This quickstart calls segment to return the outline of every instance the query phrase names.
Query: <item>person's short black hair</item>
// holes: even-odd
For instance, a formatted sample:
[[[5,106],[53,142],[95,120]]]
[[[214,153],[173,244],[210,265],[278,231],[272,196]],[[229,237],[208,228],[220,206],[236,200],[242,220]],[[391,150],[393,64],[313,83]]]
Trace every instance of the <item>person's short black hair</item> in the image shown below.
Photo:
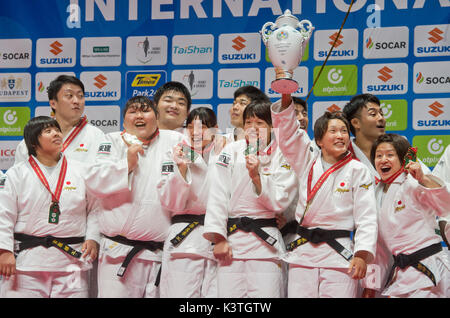
[[[271,104],[269,100],[269,102],[261,100],[252,100],[249,105],[246,106],[243,113],[243,123],[245,126],[245,122],[247,118],[256,117],[263,120],[272,127],[271,109],[270,111]]]
[[[295,105],[296,104],[302,105],[305,111],[308,112],[307,106],[307,102],[303,99],[298,97],[293,96],[291,97]]]
[[[270,102],[269,98],[265,93],[255,86],[247,85],[248,86],[243,86],[234,91],[234,99],[235,99],[241,95],[245,95],[251,99],[251,101],[258,100]]]
[[[24,128],[24,139],[29,155],[36,156],[36,147],[40,146],[39,137],[46,128],[50,127],[54,127],[61,131],[61,129],[58,123],[54,118],[47,116],[39,116],[35,117],[28,121]]]
[[[338,112],[330,112],[326,111],[323,115],[316,120],[314,126],[314,137],[316,141],[316,142],[321,141],[326,132],[327,132],[329,121],[333,119],[337,119],[342,121],[346,126],[348,131],[349,129],[349,123],[342,113]]]
[[[364,107],[370,102],[374,103],[380,106],[380,102],[378,98],[374,95],[366,93],[367,94],[362,94],[354,96],[348,103],[344,106],[343,111],[344,114],[350,124],[350,129],[353,135],[355,135],[355,130],[351,122],[352,119],[359,116],[361,108]]]
[[[123,118],[125,118],[125,116],[129,108],[137,104],[139,105],[138,109],[145,111],[151,108],[154,112],[157,118],[158,116],[158,111],[153,101],[148,98],[149,97],[143,96],[134,96],[129,99],[126,104],[124,109],[123,110]]]
[[[193,109],[188,115],[186,121],[186,126],[190,124],[192,122],[197,118],[205,125],[209,128],[215,127],[217,124],[217,118],[215,113],[212,109],[205,107],[200,107]]]
[[[379,136],[373,144],[371,149],[370,158],[373,166],[375,166],[375,154],[378,146],[382,143],[390,143],[394,148],[402,166],[404,163],[404,159],[408,151],[411,146],[408,140],[402,136],[397,134],[388,133],[383,135]]]
[[[160,87],[157,90],[154,95],[154,101],[157,107],[160,99],[165,92],[172,91],[178,92],[182,94],[183,94],[187,101],[187,110],[189,113],[192,102],[191,95],[187,87],[183,84],[179,82],[175,81],[171,81],[164,84]]]
[[[82,89],[83,95],[85,92],[84,84],[77,77],[69,75],[59,75],[57,78],[50,82],[50,83],[47,89],[47,92],[49,100],[57,100],[57,95],[63,85],[68,84],[72,84],[78,86]]]

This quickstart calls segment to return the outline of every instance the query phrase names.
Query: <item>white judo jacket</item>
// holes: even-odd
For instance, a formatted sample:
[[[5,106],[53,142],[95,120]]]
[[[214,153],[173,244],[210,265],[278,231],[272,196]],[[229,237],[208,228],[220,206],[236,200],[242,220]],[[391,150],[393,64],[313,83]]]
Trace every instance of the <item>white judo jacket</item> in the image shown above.
[[[105,134],[98,128],[90,124],[86,124],[83,128],[70,143],[64,151],[65,156],[73,160],[77,160],[81,162],[90,163],[95,163],[97,151],[100,144],[105,141]],[[24,139],[17,145],[15,156],[15,163],[17,163],[28,160],[28,152]],[[76,127],[75,127],[64,137],[63,144],[67,140]]]
[[[211,165],[209,174],[210,190],[206,213],[204,231],[204,237],[209,238],[214,232],[227,237],[235,259],[279,259],[285,251],[285,246],[280,232],[277,228],[267,227],[262,229],[277,240],[273,247],[264,242],[252,232],[248,233],[238,230],[229,236],[227,234],[227,224],[228,218],[245,217],[256,219],[266,219],[273,218],[287,209],[292,202],[298,190],[296,177],[278,147],[274,137],[271,144],[266,147],[264,154],[259,156],[260,164],[260,176],[262,187],[261,195],[258,195],[248,173],[244,154],[247,144],[245,139],[230,143],[222,151],[215,164]]]
[[[95,211],[98,221],[100,233],[112,237],[120,235],[132,240],[149,241],[166,241],[170,224],[170,216],[168,211],[162,207],[158,196],[157,187],[161,177],[161,167],[167,151],[183,140],[184,136],[178,132],[167,130],[160,130],[158,134],[144,150],[144,155],[139,155],[138,167],[130,174],[130,185],[131,191],[109,196],[96,203]],[[113,132],[106,135],[107,141],[101,144],[98,153],[98,161],[116,161],[127,157],[127,146],[123,140],[120,132]],[[109,257],[114,258],[125,257],[133,247],[105,239],[101,243],[100,251],[106,252]],[[134,259],[142,259],[156,261],[161,261],[162,250],[158,250],[153,252],[146,249],[136,255]]]
[[[162,173],[162,177],[158,185],[158,191],[162,206],[168,210],[171,216],[187,214],[196,215],[201,215],[206,213],[206,205],[208,198],[210,187],[207,176],[209,171],[208,167],[216,162],[218,155],[215,153],[214,144],[211,144],[205,148],[209,150],[202,155],[199,153],[194,162],[189,164],[186,175],[186,181],[181,175],[176,164],[173,159],[173,153],[172,149],[167,151],[163,160],[162,166],[173,167],[173,169],[167,169]],[[199,225],[178,244],[175,247],[170,241],[186,227],[188,223],[176,223],[171,225],[169,233],[164,248],[172,257],[192,255],[197,255],[206,258],[214,259],[211,242],[207,240],[202,236],[203,232],[203,226]]]
[[[128,191],[128,167],[126,159],[111,165],[85,164],[67,158],[67,169],[59,204],[61,212],[58,224],[48,224],[49,210],[52,199],[50,192],[46,189],[27,160],[16,164],[7,171],[3,182],[0,182],[0,248],[13,252],[14,244],[13,233],[21,233],[41,237],[50,235],[56,237],[83,237],[87,240],[91,239],[98,240],[97,226],[92,214],[87,214],[87,202],[86,198],[88,193],[100,197],[113,193],[121,193],[121,191]],[[20,271],[50,271],[55,272],[62,271],[87,270],[92,266],[84,261],[73,257],[54,247],[47,248],[39,246],[20,252],[16,260],[16,268]],[[63,159],[59,161],[50,174],[39,161],[35,159],[46,178],[53,192],[56,187]],[[73,248],[80,251],[82,244],[73,244]]]
[[[379,230],[380,238],[392,255],[405,254],[410,254],[427,246],[441,242],[441,237],[435,232],[436,214],[440,216],[449,216],[448,205],[450,201],[450,189],[445,185],[439,188],[424,188],[412,176],[402,173],[390,186],[387,193],[383,193],[384,184],[380,183],[376,188],[376,193],[379,215]],[[401,295],[415,290],[434,286],[431,279],[413,267],[408,267],[403,270],[397,269],[397,273],[390,285],[383,291],[383,295]],[[442,251],[421,261],[434,274],[437,284],[443,277],[444,273],[450,269],[446,253]],[[390,264],[377,264],[388,272],[390,271]]]
[[[375,256],[377,237],[377,217],[373,177],[365,165],[356,160],[352,160],[344,166],[330,175],[318,191],[304,217],[302,226],[309,228],[321,228],[327,230],[345,230],[352,231],[357,228],[353,243],[349,238],[341,238],[335,239],[346,248],[354,253],[364,250]],[[293,104],[280,113],[281,101],[278,101],[272,105],[272,119],[279,146],[285,157],[299,178],[300,184],[298,207],[296,213],[297,223],[302,219],[306,207],[307,195],[307,181],[309,172],[313,166],[312,188],[316,184],[321,175],[325,172],[322,163],[321,152],[314,152],[310,151],[311,141],[304,130],[300,129],[299,124],[295,116]],[[348,268],[349,264],[347,260],[339,254],[326,243],[314,244],[308,242],[285,254],[283,258],[286,262],[309,267],[323,267]]]

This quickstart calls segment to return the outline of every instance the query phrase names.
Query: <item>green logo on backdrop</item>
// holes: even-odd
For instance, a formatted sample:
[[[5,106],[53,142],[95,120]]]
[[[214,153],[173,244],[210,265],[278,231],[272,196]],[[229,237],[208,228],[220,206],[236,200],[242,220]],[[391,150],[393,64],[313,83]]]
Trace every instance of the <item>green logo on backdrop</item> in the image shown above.
[[[26,124],[30,118],[30,109],[27,107],[0,107],[0,136],[23,136],[23,129]]]
[[[436,135],[432,136],[413,136],[413,146],[418,148],[417,157],[429,167],[434,167],[439,160],[443,153],[445,149],[450,143],[450,135]]]
[[[302,57],[301,62],[307,61],[309,57],[309,43],[308,43],[305,49],[304,53]],[[270,60],[267,47],[265,49],[265,58],[267,62],[271,63],[271,60]]]
[[[386,120],[386,124],[385,131],[398,131],[407,129],[407,100],[380,100],[381,105],[380,105]]]
[[[355,95],[357,91],[357,65],[332,65],[330,66],[325,66],[320,76],[315,85],[314,90],[314,96],[332,96]],[[318,75],[321,66],[314,67],[314,81]]]

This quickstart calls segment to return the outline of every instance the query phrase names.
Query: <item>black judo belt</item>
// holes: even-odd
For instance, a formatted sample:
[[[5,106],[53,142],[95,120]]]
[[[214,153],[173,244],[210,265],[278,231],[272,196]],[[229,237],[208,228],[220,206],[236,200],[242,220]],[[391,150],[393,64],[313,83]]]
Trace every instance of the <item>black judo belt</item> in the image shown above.
[[[159,249],[162,250],[164,245],[164,242],[151,241],[147,241],[131,240],[119,235],[117,236],[111,237],[104,235],[107,238],[116,242],[133,247],[130,251],[126,256],[124,261],[118,271],[117,276],[123,277],[129,264],[135,255],[141,251],[141,250],[146,249],[151,251],[155,251]],[[159,284],[160,272],[159,271],[155,284],[157,287]]]
[[[293,220],[288,222],[280,229],[282,236],[286,236],[288,234],[296,234],[297,232],[298,221]]]
[[[172,239],[169,241],[175,246],[176,246],[180,243],[199,225],[204,225],[204,222],[205,214],[199,215],[188,214],[185,214],[181,215],[175,215],[171,220],[172,224],[179,223],[188,223],[188,225]]]
[[[277,240],[261,228],[266,227],[277,227],[276,218],[266,219],[254,219],[246,217],[242,217],[240,218],[228,218],[227,229],[228,235],[233,234],[237,229],[247,232],[253,232],[264,241],[271,246],[275,244]]]
[[[76,250],[69,246],[69,244],[76,244],[83,243],[86,239],[83,237],[72,237],[60,238],[52,236],[48,236],[42,237],[34,236],[21,233],[14,233],[14,239],[20,242],[15,246],[15,253],[18,254],[24,250],[33,248],[38,246],[42,246],[48,248],[55,247],[73,257],[78,258],[82,257],[82,253]]]
[[[326,230],[319,228],[310,229],[297,225],[297,232],[301,237],[293,241],[286,246],[287,251],[291,251],[300,246],[309,242],[315,244],[326,243],[338,253],[342,256],[348,261],[353,257],[352,252],[347,249],[335,239],[339,238],[350,237],[352,231],[344,230]]]
[[[424,274],[433,282],[434,286],[436,286],[436,282],[434,274],[422,263],[420,261],[442,251],[442,247],[441,243],[437,243],[421,249],[409,255],[405,254],[399,254],[396,256],[393,255],[394,263],[389,274],[385,287],[389,285],[394,275],[396,267],[403,269],[407,267],[411,266]]]

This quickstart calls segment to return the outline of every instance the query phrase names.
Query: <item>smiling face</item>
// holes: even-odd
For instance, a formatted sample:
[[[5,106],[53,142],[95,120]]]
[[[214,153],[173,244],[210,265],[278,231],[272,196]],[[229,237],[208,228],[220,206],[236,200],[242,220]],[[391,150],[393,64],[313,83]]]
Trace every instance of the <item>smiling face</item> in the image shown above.
[[[330,119],[326,130],[323,136],[320,140],[316,140],[317,145],[321,148],[323,157],[326,162],[330,163],[334,163],[338,161],[347,151],[350,139],[349,136],[349,132],[346,125],[342,120],[338,119]]]
[[[251,142],[259,140],[261,145],[266,146],[270,143],[271,139],[271,130],[272,126],[262,119],[254,116],[246,118],[244,123],[245,137],[247,141]]]
[[[402,166],[399,158],[395,148],[392,144],[387,142],[383,142],[378,145],[376,149],[375,154],[374,161],[375,167],[382,180],[386,180],[398,171]]]
[[[188,101],[185,95],[178,91],[173,90],[164,92],[160,99],[159,99],[157,107],[159,114],[158,124],[160,129],[168,129],[173,130],[182,127],[188,113]]]
[[[131,134],[137,136],[141,141],[148,140],[154,134],[157,128],[157,118],[155,113],[152,108],[148,105],[137,103],[133,103],[135,104],[130,105],[125,113],[123,125],[126,131]]]
[[[294,105],[295,107],[295,112],[297,119],[298,120],[300,124],[300,128],[304,130],[307,130],[308,126],[308,122],[309,122],[308,118],[308,114],[306,109],[305,109],[303,105],[295,103]]]
[[[191,140],[191,145],[196,149],[202,149],[212,141],[214,134],[212,133],[213,129],[209,129],[207,125],[203,123],[199,117],[195,117],[194,120],[187,125],[187,129],[189,136]]]
[[[56,98],[49,101],[50,105],[55,111],[55,115],[58,122],[60,121],[70,123],[77,123],[82,115],[84,111],[85,105],[85,97],[83,91],[81,87],[74,84],[68,83],[63,85],[56,95]]]

